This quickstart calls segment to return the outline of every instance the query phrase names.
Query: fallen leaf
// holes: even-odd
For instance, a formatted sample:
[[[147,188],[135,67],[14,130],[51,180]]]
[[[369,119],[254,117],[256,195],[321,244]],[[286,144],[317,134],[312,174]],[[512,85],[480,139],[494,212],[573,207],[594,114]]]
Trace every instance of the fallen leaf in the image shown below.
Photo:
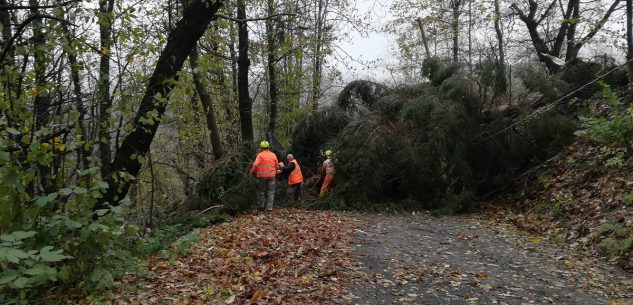
[[[537,237],[530,237],[529,240],[534,243],[540,243],[542,241],[541,238]]]

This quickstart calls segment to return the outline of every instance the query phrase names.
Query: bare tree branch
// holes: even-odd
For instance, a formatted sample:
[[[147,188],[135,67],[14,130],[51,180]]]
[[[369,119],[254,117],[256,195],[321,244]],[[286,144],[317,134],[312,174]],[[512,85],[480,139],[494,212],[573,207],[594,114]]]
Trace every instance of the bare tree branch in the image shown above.
[[[278,13],[280,14],[276,14],[264,17],[241,19],[234,18],[222,15],[216,15],[215,17],[220,19],[224,19],[232,21],[239,23],[241,23],[253,21],[262,21],[271,19],[283,16],[288,16],[295,17],[296,15],[297,14],[283,13]]]
[[[0,11],[14,10],[39,9],[55,8],[60,7],[66,6],[73,3],[81,2],[83,0],[72,0],[70,1],[64,2],[51,5],[32,6],[16,5],[12,5],[4,6],[0,7]]]
[[[16,39],[21,36],[23,32],[27,25],[36,20],[41,19],[50,19],[55,20],[71,25],[76,26],[64,19],[49,15],[40,14],[36,14],[29,17],[20,24],[17,28],[15,33],[7,43],[0,57],[0,62],[4,62],[4,60]]]
[[[621,0],[615,0],[614,2],[608,10],[603,17],[590,31],[587,35],[578,42],[575,47],[577,51],[576,52],[585,44],[595,36],[602,28],[611,15],[616,9]]]

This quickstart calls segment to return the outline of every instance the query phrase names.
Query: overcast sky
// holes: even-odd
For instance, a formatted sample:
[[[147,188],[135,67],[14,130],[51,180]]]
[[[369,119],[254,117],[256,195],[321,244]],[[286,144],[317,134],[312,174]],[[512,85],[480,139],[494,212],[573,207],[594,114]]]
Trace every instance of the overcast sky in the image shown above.
[[[390,76],[385,68],[390,61],[391,56],[390,48],[393,47],[393,39],[387,35],[380,33],[380,29],[391,16],[389,12],[389,3],[392,1],[378,0],[357,0],[356,3],[359,16],[364,16],[369,23],[374,25],[374,29],[363,35],[357,30],[350,26],[343,31],[349,33],[350,37],[343,40],[339,45],[340,50],[339,54],[345,53],[355,60],[345,59],[345,64],[336,63],[342,73],[345,80],[364,78],[380,80]],[[345,66],[346,65],[351,66],[351,69]]]

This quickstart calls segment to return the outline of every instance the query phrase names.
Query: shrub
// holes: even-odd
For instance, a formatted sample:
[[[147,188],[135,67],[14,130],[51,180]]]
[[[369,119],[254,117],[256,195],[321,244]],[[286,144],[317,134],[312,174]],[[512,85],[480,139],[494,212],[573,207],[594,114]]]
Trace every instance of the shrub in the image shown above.
[[[605,145],[605,152],[612,153],[617,155],[618,151],[622,152],[625,156],[629,156],[633,151],[633,111],[633,105],[627,105],[623,103],[617,94],[612,91],[610,87],[603,82],[600,83],[603,89],[602,93],[605,101],[597,104],[591,116],[581,117],[582,129],[581,134],[586,137]]]
[[[241,154],[226,154],[223,158],[213,163],[206,171],[195,187],[192,195],[187,198],[183,206],[187,211],[201,210],[216,205],[223,205],[224,208],[232,212],[245,211],[254,207],[256,202],[255,180],[249,172],[252,163],[248,161],[248,157]]]

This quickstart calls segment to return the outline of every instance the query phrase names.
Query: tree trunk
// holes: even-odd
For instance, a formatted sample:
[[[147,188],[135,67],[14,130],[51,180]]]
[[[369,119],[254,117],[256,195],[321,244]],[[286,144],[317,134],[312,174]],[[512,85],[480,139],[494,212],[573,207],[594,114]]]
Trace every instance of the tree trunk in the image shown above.
[[[233,96],[232,94],[233,99],[237,99],[239,95],[237,83],[238,76],[237,57],[237,53],[235,48],[236,42],[236,38],[237,34],[235,28],[235,24],[231,22],[230,27],[230,35],[229,52],[231,59],[231,80],[232,90]],[[228,116],[228,111],[227,114]]]
[[[472,17],[472,1],[474,0],[468,0],[468,64],[470,77],[474,76],[473,75],[472,53],[472,22],[473,24]]]
[[[499,70],[500,72],[498,77],[506,78],[506,68],[505,55],[504,42],[501,21],[501,14],[499,4],[499,0],[494,0],[494,25],[497,38],[498,42],[499,60],[498,64],[500,68]],[[504,95],[507,88],[504,88]]]
[[[512,4],[511,7],[519,16],[526,26],[531,40],[537,54],[541,62],[545,63],[546,67],[550,74],[556,74],[561,68],[553,62],[550,58],[544,55],[551,54],[551,51],[546,43],[539,34],[538,29],[540,22],[535,19],[535,16],[538,9],[538,3],[533,0],[528,0],[529,4],[529,11],[526,15],[516,4]],[[542,15],[546,17],[546,14]]]
[[[268,130],[273,133],[275,132],[277,115],[278,94],[277,90],[276,67],[276,62],[277,58],[275,40],[275,29],[272,18],[266,19],[267,47],[267,62],[268,68],[269,88],[270,110],[269,123]],[[268,16],[274,15],[275,9],[274,0],[267,0],[268,12]]]
[[[451,0],[452,16],[451,25],[453,42],[452,49],[452,60],[454,64],[458,63],[459,41],[459,18],[461,11],[462,0]]]
[[[567,9],[566,11],[563,11],[563,21],[558,31],[558,33],[554,40],[553,46],[551,51],[551,55],[558,57],[560,57],[564,40],[565,40],[566,35],[569,39],[569,28],[572,24],[571,19],[574,12],[574,7],[576,7],[579,0],[568,0]],[[562,6],[560,10],[563,10]]]
[[[34,60],[35,86],[37,93],[34,102],[36,130],[43,128],[47,125],[50,117],[49,111],[50,105],[50,98],[46,89],[46,53],[44,49],[45,39],[43,29],[43,20],[38,18],[32,21],[33,33]],[[29,0],[30,11],[31,15],[38,15],[40,11],[36,8],[40,5],[37,0]]]
[[[0,26],[2,27],[0,45],[0,50],[4,50],[7,47],[12,36],[11,19],[10,14],[8,10],[0,11]],[[13,51],[10,51],[6,56],[3,63],[0,63],[3,67],[7,66],[12,67],[15,65]],[[9,5],[6,0],[0,0],[0,7]]]
[[[423,44],[425,51],[425,55],[427,59],[431,57],[431,55],[425,33],[424,26],[422,18],[418,17],[416,20],[419,26]]]
[[[98,16],[100,35],[100,53],[99,76],[96,95],[99,106],[99,131],[98,140],[99,154],[101,161],[103,172],[109,172],[108,167],[112,159],[112,150],[110,142],[110,125],[109,121],[112,110],[112,105],[110,93],[110,59],[112,40],[112,29],[114,0],[99,0],[99,12]]]
[[[633,88],[633,0],[626,0],[626,11],[627,19],[626,23],[627,31],[626,37],[627,39],[627,54],[626,58],[628,62],[627,64],[627,68],[629,80],[629,86]]]
[[[579,21],[579,11],[580,1],[576,0],[574,1],[570,0],[573,4],[571,18],[573,18],[569,22],[569,26],[567,32],[567,46],[565,60],[566,62],[570,62],[576,59],[578,54],[575,47],[576,43],[575,41],[577,25]]]
[[[315,38],[316,38],[314,50],[313,68],[312,83],[312,94],[311,107],[313,110],[318,108],[321,90],[322,59],[322,45],[324,24],[324,5],[323,1],[328,1],[326,0],[317,0],[318,2],[315,21]]]
[[[193,79],[196,90],[200,98],[205,116],[207,128],[209,132],[210,141],[212,146],[213,153],[216,160],[221,158],[223,156],[224,152],[221,140],[220,132],[217,124],[214,105],[211,96],[202,82],[203,75],[202,77],[198,63],[198,54],[197,47],[194,47],[189,56]]]
[[[141,166],[139,158],[131,158],[135,155],[145,156],[149,149],[167,105],[165,98],[169,96],[184,62],[199,39],[204,33],[223,1],[194,0],[189,3],[188,7],[184,9],[183,16],[169,35],[166,44],[161,53],[140,104],[139,109],[134,119],[132,132],[123,139],[121,146],[117,151],[109,171],[105,173],[104,177],[109,187],[99,202],[94,206],[94,210],[108,208],[107,204],[116,205],[126,196],[132,179],[120,179],[124,176],[137,177]],[[156,99],[159,95],[162,99]]]
[[[598,21],[594,27],[590,29],[588,33],[579,41],[575,45],[574,50],[574,54],[579,54],[580,49],[596,35],[604,26],[610,17],[610,16],[616,9],[621,0],[615,0],[609,8],[605,14],[600,21]]]
[[[252,100],[249,94],[249,72],[250,60],[248,57],[249,43],[247,22],[245,21],[246,17],[246,0],[237,0],[237,19],[241,21],[238,22],[238,58],[237,62],[238,68],[238,77],[237,81],[240,119],[242,141],[244,144],[253,142],[254,138],[252,116]]]
[[[75,96],[75,104],[78,115],[76,126],[76,131],[83,141],[77,144],[81,146],[77,151],[77,159],[81,164],[81,168],[85,169],[89,167],[88,157],[90,156],[90,149],[86,147],[85,142],[86,144],[89,135],[84,121],[87,111],[84,107],[83,102],[83,96],[79,71],[80,71],[79,63],[77,57],[77,50],[72,42],[72,34],[66,23],[62,23],[62,31],[64,39],[64,42],[68,48],[67,56],[70,64],[70,72],[73,85],[73,92]]]

